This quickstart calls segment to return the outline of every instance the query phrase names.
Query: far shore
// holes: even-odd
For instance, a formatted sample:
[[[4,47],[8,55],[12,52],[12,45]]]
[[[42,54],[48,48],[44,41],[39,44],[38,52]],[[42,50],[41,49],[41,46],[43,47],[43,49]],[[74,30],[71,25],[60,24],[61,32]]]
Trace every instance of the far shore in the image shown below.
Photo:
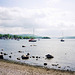
[[[75,75],[75,72],[74,71],[70,71],[58,70],[45,68],[40,67],[36,66],[33,66],[25,64],[12,61],[6,60],[1,60],[0,58],[0,75]]]

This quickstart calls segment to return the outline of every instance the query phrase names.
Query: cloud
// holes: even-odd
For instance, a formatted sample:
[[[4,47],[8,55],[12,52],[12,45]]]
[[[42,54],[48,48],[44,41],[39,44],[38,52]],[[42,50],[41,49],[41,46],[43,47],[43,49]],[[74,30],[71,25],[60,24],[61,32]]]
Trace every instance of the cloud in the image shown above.
[[[17,33],[15,34],[20,33],[26,33],[24,32],[29,33],[33,33],[31,32],[32,30],[30,29],[35,28],[36,30],[36,32],[40,34],[41,33],[41,35],[44,31],[44,34],[47,30],[49,34],[50,30],[51,32],[54,31],[54,32],[58,30],[59,33],[60,30],[64,30],[69,29],[67,30],[71,29],[69,28],[74,29],[75,25],[75,16],[73,12],[69,11],[65,10],[67,11],[60,10],[62,9],[53,8],[49,8],[33,9],[22,8],[16,7],[9,8],[5,7],[0,7],[0,25],[1,29],[0,27],[0,32],[4,33],[5,30],[7,34],[8,32],[13,33]],[[53,1],[56,3],[56,1],[54,0]],[[58,3],[60,0],[57,0]],[[39,32],[40,30],[40,33]]]
[[[64,24],[68,23],[68,20],[70,22],[72,16],[69,16],[73,14],[72,13],[65,11],[61,11],[57,9],[51,8],[36,9],[30,9],[16,8],[8,8],[0,7],[1,11],[0,9],[0,22],[1,20],[0,25],[5,26],[11,27],[14,26],[12,27],[17,26],[32,27],[32,26],[35,27],[40,27],[38,26],[42,27],[46,25],[46,27],[52,26],[52,25],[56,26],[63,22]]]

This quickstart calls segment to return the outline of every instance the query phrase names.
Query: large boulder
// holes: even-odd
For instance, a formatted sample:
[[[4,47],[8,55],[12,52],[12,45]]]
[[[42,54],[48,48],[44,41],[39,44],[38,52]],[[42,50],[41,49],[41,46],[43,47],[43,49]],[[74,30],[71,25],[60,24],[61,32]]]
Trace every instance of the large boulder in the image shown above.
[[[49,58],[54,58],[52,55],[48,54],[47,53],[46,58],[51,59]]]
[[[24,59],[29,59],[29,56],[25,55],[22,55],[21,58]]]

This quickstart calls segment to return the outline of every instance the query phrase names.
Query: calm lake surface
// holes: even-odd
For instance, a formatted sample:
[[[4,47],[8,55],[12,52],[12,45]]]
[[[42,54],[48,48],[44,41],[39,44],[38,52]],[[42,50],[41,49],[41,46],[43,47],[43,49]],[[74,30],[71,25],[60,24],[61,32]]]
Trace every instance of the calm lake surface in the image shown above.
[[[44,67],[58,69],[63,70],[68,70],[75,71],[75,40],[73,39],[65,39],[65,42],[61,42],[60,39],[40,39],[40,41],[37,40],[37,42],[28,42],[28,40],[19,40],[21,41],[13,40],[0,40],[0,52],[6,53],[9,55],[4,55],[4,59],[12,60],[20,62],[25,63],[32,65],[40,66]],[[30,58],[26,60],[22,60],[21,57],[23,54],[28,54],[26,53],[30,53],[29,58],[30,56]],[[54,56],[54,58],[50,59],[46,59],[45,55],[47,54],[50,54]],[[44,63],[47,63],[47,65],[45,67],[44,65]],[[17,52],[19,51],[24,51],[21,53]],[[22,47],[22,45],[26,46],[27,47]],[[40,57],[41,58],[36,58],[36,56]],[[32,56],[35,56],[35,58],[32,58]],[[17,58],[20,58],[20,60],[17,60]],[[11,58],[8,57],[11,56]],[[3,48],[3,52],[2,50]],[[11,53],[12,51],[12,55]]]

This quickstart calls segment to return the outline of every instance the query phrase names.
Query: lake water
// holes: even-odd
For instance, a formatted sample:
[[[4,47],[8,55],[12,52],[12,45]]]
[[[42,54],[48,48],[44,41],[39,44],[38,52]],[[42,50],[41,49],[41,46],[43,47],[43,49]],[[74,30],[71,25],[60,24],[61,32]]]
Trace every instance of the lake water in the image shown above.
[[[60,39],[40,39],[40,41],[37,40],[37,42],[28,42],[28,40],[19,40],[21,41],[13,40],[0,40],[0,52],[6,53],[9,55],[4,55],[4,59],[12,60],[20,62],[25,63],[32,65],[35,65],[44,67],[51,68],[63,70],[68,70],[75,71],[75,40],[73,39],[65,39],[65,42],[61,42]],[[29,57],[31,57],[27,60],[22,60],[21,57],[23,54],[28,54],[26,53],[30,53]],[[54,58],[50,59],[46,59],[45,55],[47,54],[50,54],[54,56]],[[21,53],[17,52],[19,51],[24,51]],[[45,67],[44,64],[44,63],[48,63],[47,64]],[[27,47],[22,47],[22,45],[26,46]],[[36,56],[40,57],[41,58],[36,58]],[[35,56],[35,58],[32,58],[32,56]],[[20,58],[20,60],[17,60],[17,58]],[[8,57],[11,56],[11,58]],[[2,50],[3,48],[3,52]],[[12,55],[11,53],[12,51]]]

